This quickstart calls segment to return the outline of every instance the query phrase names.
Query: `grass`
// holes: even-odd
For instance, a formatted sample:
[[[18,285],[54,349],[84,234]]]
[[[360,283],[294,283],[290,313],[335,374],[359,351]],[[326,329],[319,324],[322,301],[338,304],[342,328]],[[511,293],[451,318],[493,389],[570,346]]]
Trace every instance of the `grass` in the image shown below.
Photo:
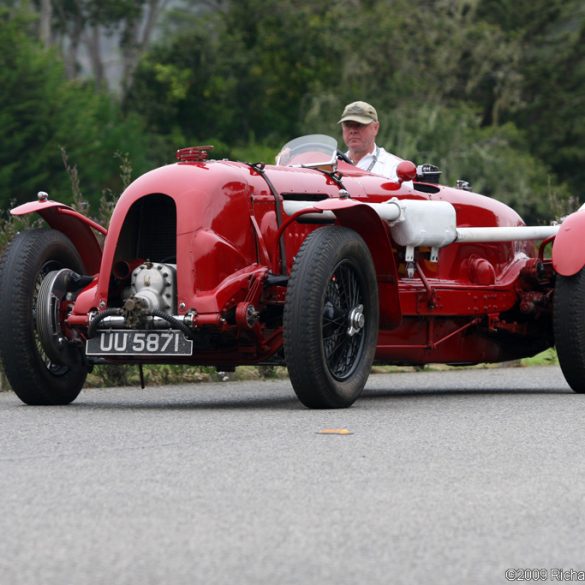
[[[144,365],[143,369],[145,385],[150,386],[210,382],[279,379],[286,378],[288,374],[285,367],[277,366],[239,366],[232,372],[217,371],[214,367],[198,366],[152,365]],[[85,387],[94,387],[136,386],[140,385],[140,375],[138,366],[120,365],[102,365],[95,367],[88,376]]]
[[[535,356],[529,358],[525,358],[521,360],[521,366],[539,366],[558,365],[558,359],[555,348],[550,348],[540,353]]]
[[[521,367],[544,366],[558,365],[558,360],[555,348],[550,348],[532,357],[505,362],[493,363],[482,363],[466,366],[453,366],[437,363],[426,364],[421,366],[406,366],[376,365],[372,367],[372,374],[383,373],[426,371],[437,371],[463,369],[480,369],[504,367]]]

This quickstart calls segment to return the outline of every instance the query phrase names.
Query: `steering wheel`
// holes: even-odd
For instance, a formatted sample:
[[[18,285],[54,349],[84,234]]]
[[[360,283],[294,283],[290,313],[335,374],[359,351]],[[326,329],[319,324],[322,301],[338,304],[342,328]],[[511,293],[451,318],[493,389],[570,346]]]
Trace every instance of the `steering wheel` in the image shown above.
[[[339,150],[337,150],[337,158],[349,164],[353,165],[354,163],[349,158],[346,154]]]

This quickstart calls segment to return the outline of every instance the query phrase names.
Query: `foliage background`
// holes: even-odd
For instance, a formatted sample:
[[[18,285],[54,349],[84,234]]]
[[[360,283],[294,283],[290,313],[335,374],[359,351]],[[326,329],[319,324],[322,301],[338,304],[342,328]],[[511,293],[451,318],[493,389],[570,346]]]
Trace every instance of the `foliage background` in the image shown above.
[[[105,189],[117,194],[121,188],[116,153],[127,153],[135,175],[172,160],[176,147],[212,142],[217,156],[269,161],[283,142],[305,132],[322,132],[340,137],[336,122],[345,103],[359,98],[377,106],[382,123],[379,143],[405,158],[440,165],[446,183],[465,177],[475,189],[513,204],[530,221],[543,221],[567,210],[569,198],[585,199],[585,4],[580,0],[341,0],[329,4],[299,0],[0,0],[0,209],[33,198],[38,190],[48,190],[52,197],[65,200],[73,198],[62,162],[61,147],[78,170],[82,196],[96,209]]]

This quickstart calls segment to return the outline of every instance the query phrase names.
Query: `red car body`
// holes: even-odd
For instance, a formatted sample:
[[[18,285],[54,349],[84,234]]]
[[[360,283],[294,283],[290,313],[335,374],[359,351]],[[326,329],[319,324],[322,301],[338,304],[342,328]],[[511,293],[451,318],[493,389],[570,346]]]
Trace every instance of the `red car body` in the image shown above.
[[[77,375],[70,391],[50,389],[53,380],[64,368],[85,370],[95,363],[183,363],[212,365],[223,371],[242,364],[288,364],[294,388],[303,403],[315,407],[347,407],[360,395],[373,361],[385,364],[464,364],[505,361],[531,355],[555,345],[554,289],[559,276],[572,283],[581,273],[585,257],[576,244],[584,230],[585,213],[577,211],[559,227],[527,228],[519,214],[501,202],[472,192],[425,181],[411,163],[401,163],[398,182],[365,172],[341,160],[328,159],[320,148],[307,149],[286,165],[264,165],[205,159],[204,149],[183,149],[177,163],[150,171],[133,182],[119,198],[102,245],[94,233],[107,231],[71,208],[43,197],[13,210],[16,215],[37,212],[53,230],[64,234],[81,259],[83,274],[49,255],[39,267],[35,284],[20,292],[31,301],[0,313],[0,326],[11,329],[17,310],[36,312],[36,321],[23,328],[32,330],[27,354],[39,353],[45,368],[36,379],[20,384],[10,372],[13,356],[7,343],[0,350],[11,383],[25,403],[70,403],[84,384]],[[18,264],[28,261],[17,240],[6,253],[2,271],[2,291],[6,291]],[[161,351],[163,343],[178,344],[178,336],[155,340],[162,330],[177,330],[194,342],[191,354]],[[328,248],[348,249],[329,267],[310,274]],[[116,342],[132,343],[143,351],[114,351]],[[87,338],[103,337],[101,350]],[[327,348],[328,336],[335,339],[336,348]],[[296,284],[290,300],[289,283],[294,277]],[[129,337],[124,333],[133,329],[145,332]],[[544,253],[553,241],[552,260]],[[399,215],[395,220],[384,219],[388,212]],[[359,271],[371,261],[371,273]],[[34,295],[44,281],[46,291]],[[75,272],[76,286],[68,283]],[[141,346],[150,342],[151,353]],[[355,301],[342,300],[355,294]]]

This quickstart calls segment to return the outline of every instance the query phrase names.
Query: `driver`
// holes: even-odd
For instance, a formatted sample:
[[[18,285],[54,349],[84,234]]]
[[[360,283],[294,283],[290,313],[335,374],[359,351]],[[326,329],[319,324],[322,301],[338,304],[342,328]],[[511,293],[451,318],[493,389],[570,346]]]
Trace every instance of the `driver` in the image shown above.
[[[376,145],[375,140],[380,126],[376,110],[372,105],[362,101],[351,102],[346,106],[338,123],[342,126],[343,139],[348,148],[347,155],[358,168],[395,180],[397,179],[396,168],[402,159],[388,152],[383,148]]]

